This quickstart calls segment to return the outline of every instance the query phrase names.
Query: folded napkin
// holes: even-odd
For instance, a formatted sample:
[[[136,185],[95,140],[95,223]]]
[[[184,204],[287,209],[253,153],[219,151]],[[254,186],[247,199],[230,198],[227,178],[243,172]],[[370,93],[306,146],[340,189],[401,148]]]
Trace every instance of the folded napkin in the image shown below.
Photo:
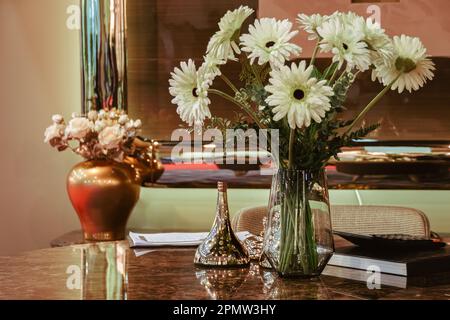
[[[146,233],[141,233],[129,232],[130,248],[148,247],[171,246],[183,247],[196,246],[200,245],[203,241],[208,235],[208,232],[186,233],[154,233],[150,234]],[[236,235],[240,241],[243,241],[252,235],[246,231],[244,232],[238,232]]]

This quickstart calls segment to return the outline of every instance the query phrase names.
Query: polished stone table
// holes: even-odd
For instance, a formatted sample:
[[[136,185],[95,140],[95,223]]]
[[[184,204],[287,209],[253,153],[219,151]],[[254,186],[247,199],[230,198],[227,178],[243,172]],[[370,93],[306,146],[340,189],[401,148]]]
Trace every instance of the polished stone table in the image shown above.
[[[251,268],[235,269],[206,269],[196,268],[193,264],[194,248],[184,248],[130,249],[126,241],[105,243],[73,245],[64,247],[32,251],[11,257],[0,257],[0,299],[187,299],[191,300],[208,299],[450,299],[450,285],[443,282],[431,287],[410,287],[406,289],[384,286],[379,289],[368,289],[366,283],[323,275],[313,280],[303,279],[281,279],[275,274],[252,263]]]

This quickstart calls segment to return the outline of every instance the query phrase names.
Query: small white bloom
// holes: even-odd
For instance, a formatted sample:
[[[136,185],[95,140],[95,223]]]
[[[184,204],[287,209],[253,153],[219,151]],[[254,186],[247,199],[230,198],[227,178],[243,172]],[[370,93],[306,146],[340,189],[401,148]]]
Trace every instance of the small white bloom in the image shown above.
[[[106,124],[104,120],[98,120],[95,122],[94,129],[97,133],[98,133],[102,131],[106,126]]]
[[[337,15],[322,24],[323,25],[317,29],[319,34],[322,38],[320,45],[321,52],[333,52],[333,62],[338,62],[338,68],[341,68],[345,61],[347,65],[345,70],[350,71],[354,68],[360,71],[364,71],[368,70],[371,64],[370,53],[366,43],[363,41],[364,35],[358,26],[360,25],[355,18],[352,20],[349,15]],[[351,21],[355,22],[354,24],[350,24]]]
[[[388,60],[392,58],[393,54],[393,46],[392,41],[389,37],[377,22],[370,18],[365,19],[367,20],[361,19],[357,20],[358,28],[362,31],[363,35],[363,40],[368,46],[369,51],[370,49],[371,60],[375,60],[379,57],[383,58]]]
[[[70,138],[80,139],[84,139],[88,133],[92,130],[93,126],[93,123],[86,118],[82,117],[77,117],[70,120],[68,126],[66,127],[65,132],[66,136]]]
[[[46,143],[50,143],[51,141],[52,140],[56,138],[61,138],[64,136],[65,126],[61,124],[59,124],[55,122],[55,123],[48,127],[45,131],[44,138],[44,142]]]
[[[98,115],[98,119],[105,119],[107,115],[107,112],[106,111],[102,109],[102,110],[99,111]]]
[[[139,118],[138,120],[135,120],[133,124],[133,127],[136,129],[140,129],[142,126],[142,122]]]
[[[134,124],[133,120],[129,120],[125,125],[126,126],[124,126],[126,130],[132,130],[134,128]]]
[[[299,65],[292,63],[290,67],[286,66],[273,70],[270,74],[269,84],[264,88],[271,94],[265,101],[273,108],[274,120],[278,121],[287,116],[288,123],[292,129],[306,127],[310,126],[312,120],[320,124],[326,113],[331,107],[329,97],[334,95],[332,88],[326,85],[326,80],[319,81],[315,78],[311,78],[311,74],[313,70],[313,66],[306,67],[306,61],[301,61]]]
[[[171,74],[172,78],[168,81],[170,85],[169,90],[170,94],[174,97],[171,103],[178,104],[177,112],[182,120],[186,122],[190,125],[199,124],[203,122],[206,117],[212,117],[209,108],[210,100],[208,97],[208,90],[211,83],[211,79],[203,73],[197,72],[194,62],[190,58],[188,62],[182,62],[180,66],[182,68],[175,68]]]
[[[118,123],[121,125],[125,125],[128,121],[129,119],[127,115],[126,114],[122,114],[122,116],[121,114],[118,120]]]
[[[330,17],[326,15],[314,14],[313,15],[299,14],[297,20],[297,22],[303,30],[309,34],[308,36],[308,40],[315,40],[320,38],[317,29],[322,26],[322,24],[330,18]]]
[[[372,75],[372,79],[378,79],[383,85],[388,86],[400,74],[399,79],[391,86],[392,90],[397,90],[400,94],[406,89],[407,91],[418,90],[429,80],[433,80],[434,74],[435,66],[427,54],[427,50],[423,45],[419,38],[402,35],[393,37],[393,46],[394,50],[391,60],[387,61],[383,59],[379,59],[374,62],[375,66]]]
[[[274,18],[263,18],[255,21],[253,25],[250,25],[248,34],[243,34],[240,38],[242,49],[242,51],[249,53],[250,62],[252,65],[257,58],[258,64],[262,65],[269,62],[272,68],[278,67],[282,66],[289,57],[294,54],[300,54],[302,49],[298,46],[289,42],[299,31],[291,31],[292,27],[292,23],[288,20],[277,20]]]
[[[254,10],[246,6],[242,6],[232,11],[228,11],[221,19],[219,23],[219,31],[212,36],[208,44],[207,50],[207,54],[213,56],[218,59],[227,61],[229,59],[236,60],[235,53],[240,54],[240,50],[236,42],[238,33],[243,23],[248,17],[254,13]]]
[[[221,75],[220,67],[226,63],[226,61],[218,58],[210,54],[208,54],[204,57],[204,61],[203,63],[200,67],[199,69],[199,73],[203,74],[205,77],[205,79],[209,79],[213,82],[214,78]]]
[[[52,116],[52,120],[55,124],[59,124],[63,123],[64,119],[62,115],[58,114],[56,114]]]
[[[109,119],[117,119],[119,116],[116,110],[114,109],[112,109],[108,114]]]
[[[74,118],[78,118],[82,116],[78,113],[76,112],[75,112],[74,111],[71,115],[72,120]]]
[[[90,120],[94,122],[97,120],[98,116],[98,115],[97,111],[93,110],[92,110],[88,112],[87,118]]]
[[[122,128],[118,125],[116,123],[116,125],[104,128],[99,134],[98,136],[99,142],[102,147],[107,150],[120,148],[119,147],[124,138],[124,132]]]

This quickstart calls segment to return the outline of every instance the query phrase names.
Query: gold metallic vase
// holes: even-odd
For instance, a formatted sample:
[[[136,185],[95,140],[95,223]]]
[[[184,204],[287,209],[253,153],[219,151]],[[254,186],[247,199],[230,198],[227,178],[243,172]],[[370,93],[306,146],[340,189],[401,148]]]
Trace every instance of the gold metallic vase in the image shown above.
[[[250,261],[249,256],[246,250],[234,233],[231,227],[227,198],[227,185],[223,182],[218,182],[218,194],[216,216],[212,229],[207,237],[197,249],[194,260],[195,264],[200,266],[215,267],[236,267],[248,265]]]
[[[67,179],[67,188],[68,194],[73,206],[77,213],[83,229],[85,241],[106,241],[121,240],[125,238],[125,230],[128,219],[133,209],[139,198],[140,190],[139,182],[140,178],[136,171],[126,164],[103,160],[82,162],[75,166],[70,172]]]

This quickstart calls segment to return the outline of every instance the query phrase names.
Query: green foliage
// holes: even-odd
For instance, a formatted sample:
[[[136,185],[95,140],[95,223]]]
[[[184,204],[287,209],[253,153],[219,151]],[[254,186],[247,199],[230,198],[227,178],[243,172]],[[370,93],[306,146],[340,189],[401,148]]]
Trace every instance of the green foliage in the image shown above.
[[[348,91],[354,81],[354,75],[350,73],[343,73],[333,84],[334,95],[330,99],[331,108],[326,114],[321,123],[312,122],[308,128],[296,129],[295,134],[293,160],[294,169],[308,170],[314,173],[322,169],[332,157],[337,158],[343,147],[351,146],[353,142],[366,136],[378,128],[379,124],[362,127],[350,133],[346,134],[346,128],[352,124],[354,119],[342,120],[342,114],[345,110],[345,103]],[[243,111],[250,110],[264,127],[279,130],[280,144],[279,154],[281,161],[281,165],[287,165],[289,157],[289,138],[291,130],[286,119],[275,122],[273,118],[272,108],[265,101],[269,93],[263,88],[268,82],[269,73],[271,69],[268,64],[261,66],[255,64],[251,66],[245,55],[241,55],[240,62],[242,68],[240,76],[243,86],[235,95],[234,99],[245,107]],[[225,134],[225,129],[258,129],[257,124],[246,114],[236,113],[233,120],[215,117],[211,119],[208,128],[218,128]],[[322,73],[315,65],[311,76],[321,80],[330,80],[339,63],[333,63]]]

